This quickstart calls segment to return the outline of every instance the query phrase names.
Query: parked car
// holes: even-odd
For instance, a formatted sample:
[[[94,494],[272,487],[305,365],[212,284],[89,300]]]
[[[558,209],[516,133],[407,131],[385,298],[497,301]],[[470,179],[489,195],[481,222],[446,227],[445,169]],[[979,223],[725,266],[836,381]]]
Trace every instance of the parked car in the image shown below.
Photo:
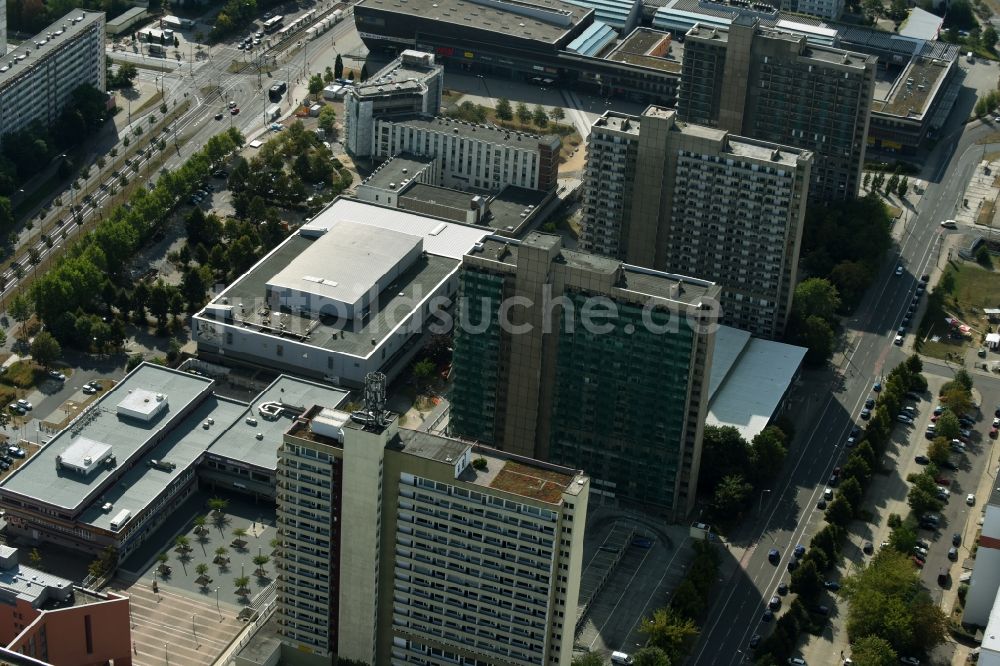
[[[961,534],[956,532],[957,533],[953,533],[952,538],[952,545],[957,546],[961,545],[962,538]]]
[[[882,386],[881,382],[875,382],[873,385],[872,390],[877,393],[881,391],[882,390]],[[1000,408],[998,408],[998,412],[1000,412]]]
[[[909,666],[920,666],[920,661],[913,657],[900,657],[900,663],[905,664]]]
[[[50,378],[55,379],[59,381],[65,381],[66,377],[64,374],[56,370],[51,370],[47,373]]]
[[[801,558],[805,554],[806,550],[805,546],[799,544],[794,547],[793,553],[796,558]]]
[[[17,404],[24,409],[29,411],[33,409],[33,405],[28,400],[24,399],[18,399]]]
[[[966,505],[971,506],[975,505],[976,499],[974,494],[970,493],[969,493],[966,498]]]
[[[840,588],[840,584],[836,581],[824,581],[824,587],[833,592],[837,592]]]
[[[771,597],[768,604],[768,608],[771,610],[776,611],[781,607],[781,598],[776,595]]]
[[[949,548],[947,556],[949,560],[953,561],[957,561],[958,557],[958,551],[956,547],[952,546],[953,547]]]
[[[921,465],[925,465],[929,464],[930,460],[926,456],[922,455],[918,455],[914,458],[916,463]]]
[[[860,414],[860,418],[864,420],[866,420],[870,419],[871,415],[871,410],[867,408],[865,408],[861,410]]]
[[[9,453],[16,458],[22,458],[26,457],[26,452],[20,447],[13,446],[8,448]]]
[[[768,551],[768,560],[773,564],[777,564],[780,560],[780,550],[773,548]]]
[[[872,398],[868,398],[865,403],[865,407],[869,409],[871,409],[875,407],[875,400]]]
[[[795,571],[799,565],[799,561],[794,558],[788,561],[787,567],[787,571],[791,572]]]
[[[897,421],[901,423],[908,424],[913,424],[913,419],[909,416],[905,414],[898,414],[897,417]]]
[[[943,220],[940,224],[941,227],[947,229],[957,229],[957,224],[956,220],[952,219],[946,219],[948,220]]]
[[[902,265],[898,265],[895,270],[895,276],[899,276],[903,275],[904,269]]]
[[[761,620],[766,623],[771,622],[775,614],[770,609],[766,609],[763,614]]]
[[[900,335],[897,334],[894,339],[894,344],[897,346],[902,346],[904,342],[904,336]]]
[[[778,585],[777,589],[777,593],[782,596],[787,595],[789,591],[789,587],[787,583],[783,582]]]
[[[756,634],[749,640],[749,648],[753,649],[757,648],[762,640],[761,635]]]
[[[864,553],[869,555],[873,554],[874,547],[871,541],[866,541],[863,545],[862,549]]]
[[[645,537],[636,537],[632,539],[631,545],[641,548],[650,548],[653,544],[653,540],[649,538]]]
[[[927,550],[931,547],[929,542],[925,540],[919,539],[915,542],[916,546],[924,549]]]

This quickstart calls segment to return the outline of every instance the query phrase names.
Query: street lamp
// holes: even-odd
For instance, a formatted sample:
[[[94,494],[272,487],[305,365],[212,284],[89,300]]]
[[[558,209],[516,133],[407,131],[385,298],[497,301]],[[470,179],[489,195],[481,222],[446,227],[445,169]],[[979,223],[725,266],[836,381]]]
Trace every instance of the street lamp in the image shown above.
[[[223,618],[222,613],[221,615],[221,610],[219,598],[219,587],[216,587],[215,590],[216,599],[217,603],[217,610],[219,615],[220,621],[221,622]]]
[[[764,498],[769,496],[772,490],[768,489],[765,489],[761,492],[758,511],[762,511],[762,506],[764,502]]]

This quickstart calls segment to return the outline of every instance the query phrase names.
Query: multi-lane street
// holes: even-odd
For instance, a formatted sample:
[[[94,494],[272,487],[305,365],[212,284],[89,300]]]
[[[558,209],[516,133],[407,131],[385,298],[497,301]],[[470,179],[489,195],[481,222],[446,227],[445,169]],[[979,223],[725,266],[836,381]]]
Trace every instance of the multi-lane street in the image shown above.
[[[168,126],[162,136],[170,145],[167,149],[169,157],[161,168],[174,169],[202,147],[210,137],[231,126],[239,128],[246,137],[264,131],[270,123],[264,112],[273,103],[268,100],[268,89],[274,81],[288,81],[289,92],[281,103],[281,114],[287,113],[297,100],[291,98],[296,79],[304,80],[309,70],[309,49],[314,59],[335,46],[338,39],[354,31],[348,9],[344,19],[307,46],[303,41],[305,27],[284,41],[251,53],[238,49],[236,40],[211,49],[211,56],[193,64],[185,63],[170,72],[141,71],[144,78],[152,77],[162,91],[169,110],[188,102],[188,109]],[[40,232],[22,231],[17,250],[17,258],[0,276],[0,297],[5,297],[19,289],[23,280],[30,278],[33,265],[29,259],[30,247],[36,251],[37,267],[61,251],[72,237],[88,228],[87,223],[113,202],[120,173],[130,179],[143,172],[146,161],[158,158],[159,150],[148,153],[143,149],[128,159],[108,157],[105,169],[94,168],[88,177],[81,179],[81,196],[66,192],[61,197],[62,205],[53,205],[38,222],[38,227],[47,231],[50,238],[47,243]],[[131,137],[132,151],[140,142],[144,145],[154,137],[147,131],[140,137],[133,136],[133,127],[149,128],[149,116],[160,116],[159,107],[129,115],[129,124],[122,130],[114,147],[123,157],[127,152],[126,137]],[[317,20],[331,11],[336,5],[329,3],[315,11]],[[233,116],[227,106],[231,100],[241,111]],[[135,61],[138,66],[160,59],[144,58]],[[155,183],[157,172],[145,175],[146,182]],[[94,190],[88,200],[83,200],[82,191]],[[79,206],[75,216],[82,224],[75,224],[72,206]],[[222,121],[214,119],[217,113],[223,113]],[[120,59],[122,52],[108,52]],[[268,67],[257,67],[266,60]]]
[[[799,408],[811,410],[811,427],[798,435],[799,441],[790,453],[787,469],[763,504],[753,528],[752,542],[710,612],[693,655],[696,664],[736,664],[749,659],[748,643],[755,634],[766,635],[769,626],[761,621],[765,603],[780,582],[789,580],[786,566],[797,543],[807,544],[812,535],[823,526],[823,516],[817,505],[831,471],[845,458],[845,441],[874,382],[906,356],[892,341],[906,312],[920,276],[929,273],[939,259],[942,219],[953,218],[973,170],[982,158],[985,149],[976,143],[996,131],[991,125],[977,122],[963,125],[960,118],[952,118],[951,127],[928,158],[923,176],[930,181],[915,210],[909,212],[895,247],[872,288],[847,325],[848,347],[828,387],[818,387],[814,394],[799,403]],[[777,566],[768,562],[768,550],[778,548],[782,557]],[[903,275],[896,275],[897,264],[903,266]]]

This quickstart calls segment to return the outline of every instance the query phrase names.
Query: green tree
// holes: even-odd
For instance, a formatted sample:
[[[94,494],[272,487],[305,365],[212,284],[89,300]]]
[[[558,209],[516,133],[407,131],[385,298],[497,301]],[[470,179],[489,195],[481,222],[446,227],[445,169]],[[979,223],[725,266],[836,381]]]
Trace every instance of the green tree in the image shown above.
[[[195,570],[199,577],[207,576],[209,569],[208,565],[204,563],[200,563],[196,565]]]
[[[949,441],[943,437],[936,437],[929,445],[927,451],[928,458],[936,465],[940,466],[949,460],[950,456],[950,448]]]
[[[819,367],[825,365],[832,356],[834,345],[834,333],[829,323],[820,316],[809,316],[800,325],[797,338],[798,342],[807,348],[805,359],[806,364],[813,367]]]
[[[793,306],[799,316],[803,319],[813,316],[819,316],[830,324],[836,320],[836,314],[841,304],[837,290],[829,280],[821,278],[808,278],[799,284],[794,291]]]
[[[540,105],[535,105],[532,115],[532,120],[535,125],[541,128],[545,128],[549,122],[549,118],[544,108]]]
[[[243,575],[244,576],[235,577],[233,581],[236,593],[244,597],[249,590],[248,586],[251,579],[247,576]]]
[[[415,379],[420,387],[425,387],[427,383],[433,375],[435,370],[435,365],[430,359],[423,359],[414,364],[412,372]]]
[[[552,108],[549,113],[550,117],[557,122],[561,121],[565,118],[565,114],[562,108],[557,106]]]
[[[309,94],[315,98],[324,89],[324,83],[321,74],[315,74],[310,77],[308,84],[308,88]]]
[[[848,478],[843,481],[838,491],[838,495],[842,496],[851,506],[857,508],[861,506],[864,492],[857,479],[853,478]]]
[[[210,510],[218,514],[224,513],[228,507],[229,501],[225,498],[214,497],[208,500],[208,506]]]
[[[823,581],[815,564],[812,560],[805,560],[792,573],[790,578],[791,582],[790,588],[792,592],[796,593],[806,603],[814,602],[819,596],[824,589]]]
[[[712,501],[712,509],[715,515],[734,517],[741,513],[746,505],[754,487],[740,474],[734,474],[724,478],[716,489]]]
[[[27,336],[27,331],[25,324],[31,317],[33,313],[30,301],[22,293],[18,293],[12,298],[8,307],[8,311],[10,315],[19,325],[19,336],[22,340],[26,340]]]
[[[9,227],[14,221],[11,203],[8,197],[4,196],[0,196],[0,227]]]
[[[912,552],[917,540],[917,533],[912,527],[904,523],[893,529],[890,534],[889,541],[890,547],[904,554],[908,555]]]
[[[775,477],[781,470],[787,455],[784,433],[778,428],[774,426],[769,426],[754,437],[750,447],[750,467],[748,471],[755,485]]]
[[[34,361],[47,368],[57,359],[61,356],[62,352],[61,346],[52,334],[47,331],[42,331],[35,336],[31,346],[31,354]]]
[[[910,479],[913,481],[907,496],[907,502],[909,506],[915,514],[919,515],[940,510],[942,506],[942,502],[937,497],[937,488],[933,478],[926,474],[921,474],[917,475],[911,475]]]
[[[699,633],[698,629],[691,618],[683,618],[677,615],[669,608],[660,608],[655,611],[652,617],[644,618],[640,630],[649,637],[649,643],[651,647],[658,647],[666,653],[671,662],[679,662],[688,652],[692,643]]]
[[[509,100],[505,98],[499,98],[496,103],[494,111],[496,116],[498,119],[508,121],[513,119],[513,111]]]
[[[516,109],[516,115],[519,122],[526,125],[531,122],[532,114],[528,107],[522,102],[518,102]]]
[[[331,84],[334,80],[334,74],[332,69],[328,65],[324,71],[323,76],[323,80],[325,84]]]
[[[854,510],[851,504],[842,496],[837,496],[828,506],[825,513],[825,519],[830,523],[844,528],[852,519],[854,514]]]
[[[33,548],[29,554],[29,562],[30,566],[37,569],[41,568],[42,561],[42,557],[40,553],[37,548]]]
[[[862,638],[854,643],[851,652],[852,661],[858,666],[895,666],[898,662],[898,656],[889,643],[884,639],[874,635],[870,635]]]
[[[948,441],[958,437],[960,433],[961,427],[957,417],[948,407],[941,414],[936,423],[936,435]],[[950,406],[952,401],[948,401]]]
[[[265,567],[268,563],[270,561],[270,557],[266,555],[260,554],[252,558],[253,563],[257,566],[256,572],[259,577],[265,577],[267,572],[266,573]]]
[[[982,32],[980,38],[980,43],[982,47],[992,52],[994,51],[998,38],[998,34],[995,28],[991,24],[987,24],[986,28]]]
[[[897,194],[901,199],[905,198],[909,188],[908,178],[904,176],[900,180],[897,186]],[[897,1],[901,1],[905,2],[905,0],[894,0]]]
[[[332,135],[335,129],[336,113],[332,106],[324,106],[320,111],[317,122],[319,128],[323,129],[328,135]]]
[[[698,488],[707,495],[713,494],[724,477],[743,472],[748,468],[750,459],[750,447],[737,429],[731,426],[709,426],[704,427],[702,448],[704,459],[715,461],[710,465],[701,465],[699,473]]]
[[[129,356],[126,367],[126,371],[129,372],[140,365],[141,365],[144,360],[144,358],[141,353],[135,353]]]
[[[865,459],[861,455],[851,454],[843,466],[842,475],[845,481],[850,478],[855,479],[863,486],[866,486],[871,477],[872,471],[871,467]]]
[[[642,648],[632,655],[635,666],[671,666],[671,662],[666,652],[659,648],[650,646]]]
[[[335,60],[334,69],[334,75],[335,79],[342,79],[344,69],[343,60],[342,56],[338,53]]]

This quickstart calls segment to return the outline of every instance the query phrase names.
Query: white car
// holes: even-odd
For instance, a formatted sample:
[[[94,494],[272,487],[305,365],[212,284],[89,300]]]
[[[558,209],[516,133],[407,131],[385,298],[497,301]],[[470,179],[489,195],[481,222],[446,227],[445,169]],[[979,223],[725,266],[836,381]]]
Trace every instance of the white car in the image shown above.
[[[65,381],[66,377],[63,373],[55,370],[51,370],[48,372],[48,376],[59,381]]]
[[[967,495],[966,500],[966,504],[970,506],[976,505],[975,504],[976,499],[974,494],[971,493]]]
[[[941,227],[947,229],[957,229],[957,224],[956,220],[952,219],[946,219],[948,220],[943,220],[940,224]]]
[[[902,266],[903,265],[898,265],[895,271],[895,275],[900,276],[903,274],[904,270]]]
[[[86,394],[94,394],[98,391],[92,385],[88,384],[82,388],[82,391]]]
[[[18,399],[17,404],[22,408],[29,411],[33,409],[33,405],[25,399]]]
[[[897,334],[894,339],[894,344],[897,346],[902,346],[904,341],[904,336],[902,335]]]

